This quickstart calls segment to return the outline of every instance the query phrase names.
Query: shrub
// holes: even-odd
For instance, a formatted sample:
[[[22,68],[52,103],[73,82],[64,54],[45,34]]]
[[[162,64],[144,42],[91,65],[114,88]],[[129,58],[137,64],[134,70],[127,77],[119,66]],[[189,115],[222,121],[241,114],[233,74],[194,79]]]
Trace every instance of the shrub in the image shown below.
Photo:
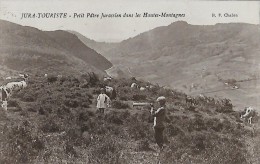
[[[118,100],[114,100],[113,102],[112,100],[112,107],[118,109],[124,109],[129,108],[129,105],[128,104]]]
[[[167,134],[171,137],[178,136],[176,135],[183,134],[184,133],[179,126],[171,124],[169,124],[166,129],[166,134]]]
[[[117,139],[110,135],[106,135],[101,137],[100,136],[99,140],[94,141],[93,144],[93,145],[90,150],[88,161],[88,163],[97,164],[103,163],[112,164],[116,164],[120,163],[120,154],[122,147],[121,143],[120,145]]]
[[[47,78],[47,82],[52,83],[57,81],[58,79],[58,77],[56,76],[48,76]]]
[[[149,140],[147,139],[143,139],[137,143],[137,151],[147,151],[151,150],[149,143]]]
[[[131,116],[131,119],[129,119],[128,126],[129,136],[134,139],[137,140],[143,139],[147,139],[151,140],[153,137],[153,129],[151,124],[145,123],[140,121],[135,117],[137,116]]]
[[[22,101],[28,102],[32,102],[36,101],[37,97],[35,94],[32,94],[27,92],[27,93],[24,94],[22,98]]]
[[[147,100],[146,99],[146,95],[139,94],[135,94],[132,96],[132,100],[137,101]]]
[[[4,147],[2,147],[2,152],[4,153],[4,157],[0,160],[2,164],[3,163],[32,163],[37,157],[39,153],[43,150],[45,146],[43,141],[37,136],[34,136],[31,129],[28,125],[22,124],[12,127],[8,127],[5,132],[4,145]]]
[[[113,112],[115,111],[111,112],[105,115],[105,117],[108,122],[116,124],[121,125],[123,124],[123,120],[126,119],[122,117],[119,113],[120,112]]]
[[[69,107],[71,107],[75,108],[79,106],[79,102],[76,100],[70,99],[66,99],[68,100],[65,100],[64,104]]]
[[[127,101],[128,99],[128,97],[126,96],[120,96],[119,99],[123,101]]]
[[[60,127],[56,122],[54,118],[48,118],[48,119],[44,121],[40,127],[41,130],[45,133],[51,133],[58,132],[62,129]]]
[[[9,100],[8,103],[8,107],[20,107],[18,102],[15,100]]]
[[[88,73],[88,79],[89,77],[88,82],[91,87],[97,86],[100,82],[98,75],[93,72],[92,73]]]

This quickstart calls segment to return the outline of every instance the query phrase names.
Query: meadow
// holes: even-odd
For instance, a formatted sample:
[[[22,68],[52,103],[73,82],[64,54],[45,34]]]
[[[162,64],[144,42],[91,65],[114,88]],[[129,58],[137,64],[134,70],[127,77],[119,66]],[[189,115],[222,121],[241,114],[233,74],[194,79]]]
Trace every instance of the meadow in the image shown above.
[[[8,112],[1,110],[0,132],[0,163],[89,163],[93,164],[108,163],[114,164],[135,163],[156,163],[159,159],[163,164],[181,163],[220,164],[227,163],[231,164],[244,163],[250,163],[250,154],[248,153],[245,140],[255,134],[251,127],[240,120],[240,113],[233,110],[232,102],[227,99],[221,99],[193,97],[197,104],[186,103],[186,94],[176,90],[171,90],[143,81],[139,81],[134,78],[124,79],[113,79],[108,82],[104,82],[101,77],[93,73],[80,75],[64,75],[58,79],[56,75],[30,75],[27,88],[13,94],[8,102]],[[160,153],[153,137],[153,119],[150,115],[149,107],[132,107],[132,102],[146,102],[155,103],[157,96],[165,96],[167,100],[167,117],[165,134],[166,148]],[[105,114],[97,113],[96,104],[96,98],[101,88],[108,85],[116,89],[117,95],[116,99],[112,101],[112,107],[105,110]],[[153,88],[142,91],[130,87],[133,82],[141,86],[153,85]]]

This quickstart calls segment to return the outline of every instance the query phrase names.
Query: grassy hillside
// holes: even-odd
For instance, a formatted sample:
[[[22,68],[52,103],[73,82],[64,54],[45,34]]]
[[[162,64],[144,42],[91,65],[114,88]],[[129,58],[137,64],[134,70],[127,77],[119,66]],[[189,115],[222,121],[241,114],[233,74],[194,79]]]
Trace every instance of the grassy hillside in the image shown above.
[[[97,51],[98,53],[103,54],[113,48],[117,46],[120,43],[114,43],[102,42],[98,42],[88,38],[78,32],[74,31],[67,31],[69,32],[76,35],[84,44],[93,49]]]
[[[236,23],[209,25],[191,25],[184,22],[175,22],[167,26],[159,27],[123,41],[115,47],[102,54],[107,58],[119,69],[132,76],[163,85],[173,88],[179,89],[187,93],[195,95],[202,93],[211,96],[228,97],[240,108],[251,105],[257,108],[257,101],[255,96],[249,96],[256,93],[260,93],[257,81],[259,77],[259,67],[260,55],[259,57],[260,47],[259,45],[260,37],[254,37],[260,35],[260,26],[240,23]],[[232,91],[232,86],[225,86],[224,81],[233,79],[237,81],[255,80],[255,83],[249,86]],[[246,83],[240,82],[237,85],[246,86]],[[253,88],[257,91],[253,91],[246,88]]]
[[[142,91],[129,88],[133,81],[144,87],[149,83],[132,79],[116,79],[107,83],[97,80],[101,77],[86,74],[78,76],[63,76],[60,80],[52,77],[45,78],[32,75],[29,80],[27,88],[14,94],[9,101],[8,111],[5,113],[1,110],[0,130],[4,132],[0,134],[0,163],[119,163],[155,163],[159,160],[163,163],[229,163],[251,163],[251,153],[247,149],[246,140],[255,134],[253,129],[239,120],[239,112],[233,111],[231,102],[227,99],[219,99],[194,97],[197,103],[196,105],[187,104],[185,100],[186,95],[178,91],[165,89],[155,84],[153,89]],[[148,108],[133,108],[131,105],[133,101],[142,102],[154,102],[156,97],[164,95],[167,99],[167,111],[168,115],[165,133],[167,145],[163,152],[159,155],[159,151],[154,142],[152,126],[153,122]],[[96,114],[96,98],[99,93],[99,88],[105,85],[113,86],[117,92],[117,99],[112,101],[112,107],[106,110],[104,115]]]
[[[68,32],[62,31],[45,32],[31,27],[22,26],[12,23],[6,21],[0,20],[0,36],[1,34],[0,43],[0,65],[8,69],[16,71],[23,71],[35,73],[48,73],[52,72],[67,73],[71,74],[77,72],[87,72],[92,71],[96,72],[101,73],[112,66],[110,62],[102,56],[82,43],[76,36]]]

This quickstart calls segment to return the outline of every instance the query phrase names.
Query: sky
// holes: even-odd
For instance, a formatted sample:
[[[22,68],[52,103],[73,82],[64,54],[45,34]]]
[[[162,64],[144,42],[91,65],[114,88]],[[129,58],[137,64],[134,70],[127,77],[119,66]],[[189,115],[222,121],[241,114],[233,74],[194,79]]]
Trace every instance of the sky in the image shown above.
[[[73,30],[79,32],[89,38],[97,41],[118,42],[135,36],[141,33],[160,26],[166,26],[176,21],[182,20],[195,25],[213,25],[217,23],[242,22],[242,23],[259,24],[259,2],[255,1],[199,1],[185,0],[181,1],[167,0],[105,0],[82,0],[77,1],[67,0],[0,0],[0,19],[6,20],[23,25],[35,27],[45,31],[62,30]],[[66,13],[72,17],[62,18],[22,18],[22,13],[38,14],[39,13]],[[148,18],[143,16],[146,12],[150,14],[159,14],[163,13],[176,14],[185,14],[185,17],[178,18],[170,17],[163,18],[161,17],[152,17]],[[118,18],[100,18],[102,13],[107,14],[121,14],[122,17]],[[136,15],[136,13],[141,14],[141,17],[123,17],[124,13]],[[92,18],[86,17],[87,13],[99,14],[99,17]],[[76,14],[84,13],[84,18],[73,18],[75,12]],[[224,17],[225,12],[229,15],[237,15],[237,17]],[[211,17],[214,13],[217,17]],[[217,16],[221,14],[222,17]]]

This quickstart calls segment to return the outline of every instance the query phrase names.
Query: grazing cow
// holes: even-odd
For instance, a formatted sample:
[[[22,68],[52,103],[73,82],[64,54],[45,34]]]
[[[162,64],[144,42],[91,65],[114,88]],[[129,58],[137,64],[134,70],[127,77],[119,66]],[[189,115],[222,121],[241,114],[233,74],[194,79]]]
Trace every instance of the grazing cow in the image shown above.
[[[8,92],[7,92],[5,87],[3,86],[1,86],[0,89],[1,93],[0,91],[1,105],[1,106],[6,112],[7,110],[7,100],[9,96]]]
[[[106,82],[107,81],[111,81],[113,79],[110,77],[104,77],[103,81]]]
[[[0,88],[0,94],[1,92],[0,97],[0,101],[6,101],[9,96],[9,94],[6,89],[6,87],[2,86]]]
[[[138,88],[138,85],[136,83],[132,83],[131,86],[131,88]]]
[[[152,85],[150,85],[149,88],[152,89],[155,87]]]
[[[252,118],[256,115],[256,111],[251,107],[247,107],[243,110],[245,111],[242,113],[240,118],[243,119],[241,118],[245,118],[249,124],[252,124]]]
[[[6,77],[6,80],[9,80],[13,78],[9,76],[10,77]]]
[[[152,85],[147,85],[146,87],[147,89],[151,89],[155,87]]]
[[[28,78],[28,74],[19,74],[19,77],[27,79],[25,78]]]
[[[45,74],[44,77],[47,78],[48,76],[48,74]]]
[[[116,97],[116,93],[115,89],[111,88],[113,87],[106,86],[105,89],[106,94],[108,95],[111,100],[115,99]]]
[[[233,86],[233,89],[239,89],[239,87],[237,86]]]
[[[7,84],[6,85],[6,89],[10,90],[11,92],[16,91],[18,91],[27,87],[27,83],[25,81],[22,81],[18,82],[11,82]]]
[[[144,87],[140,87],[140,91],[143,91],[147,89]]]
[[[205,99],[205,96],[203,94],[199,94],[199,96],[200,98]]]

